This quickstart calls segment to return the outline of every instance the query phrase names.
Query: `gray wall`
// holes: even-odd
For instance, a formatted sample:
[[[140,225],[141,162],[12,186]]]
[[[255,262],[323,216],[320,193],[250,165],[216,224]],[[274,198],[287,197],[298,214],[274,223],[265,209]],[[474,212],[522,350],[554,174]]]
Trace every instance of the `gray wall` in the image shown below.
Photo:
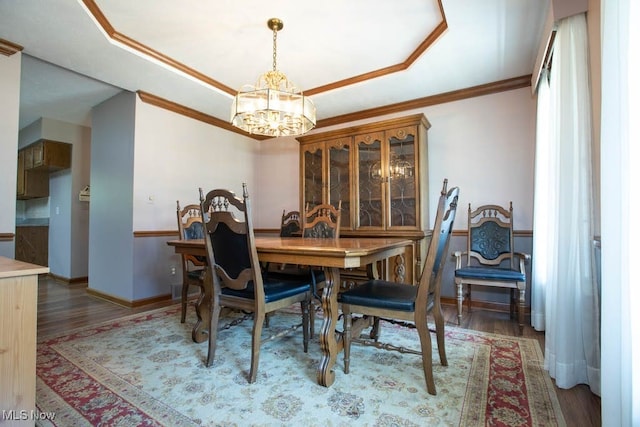
[[[91,213],[89,223],[89,287],[105,294],[128,300],[133,300],[133,215],[133,181],[135,113],[135,93],[123,92],[95,107],[92,112],[92,130],[90,179],[91,183]]]

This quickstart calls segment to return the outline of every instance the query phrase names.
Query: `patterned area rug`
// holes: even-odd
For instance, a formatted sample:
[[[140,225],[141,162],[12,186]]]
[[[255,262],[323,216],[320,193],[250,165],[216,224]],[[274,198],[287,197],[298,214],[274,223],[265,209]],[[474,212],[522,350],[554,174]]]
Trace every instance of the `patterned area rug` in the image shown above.
[[[316,384],[316,372],[320,350],[317,336],[306,354],[302,351],[301,331],[262,344],[257,383],[247,384],[250,359],[250,320],[220,331],[215,363],[209,368],[204,367],[207,343],[197,344],[191,341],[191,323],[180,324],[178,305],[39,340],[37,359],[37,407],[40,412],[55,412],[55,420],[40,423],[49,426],[267,426],[278,425],[339,426],[363,425],[378,426],[552,426],[565,424],[551,380],[542,367],[543,358],[537,341],[470,331],[447,325],[446,345],[449,367],[440,366],[434,339],[434,371],[437,396],[427,394],[419,356],[386,351],[354,344],[352,349],[350,374],[344,374],[341,353],[336,364],[336,381],[329,389]],[[384,322],[381,334],[385,341],[419,349],[417,332]],[[286,329],[300,319],[294,312],[274,315],[264,336]],[[238,316],[229,313],[220,324],[230,325]],[[320,331],[321,321],[318,317],[315,330]]]

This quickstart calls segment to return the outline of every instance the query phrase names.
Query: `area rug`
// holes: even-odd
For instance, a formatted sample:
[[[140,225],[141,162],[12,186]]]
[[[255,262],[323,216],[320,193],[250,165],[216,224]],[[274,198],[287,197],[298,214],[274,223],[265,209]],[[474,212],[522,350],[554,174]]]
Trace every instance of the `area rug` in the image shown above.
[[[192,322],[180,323],[180,306],[172,306],[67,333],[40,339],[37,348],[37,410],[56,415],[53,420],[38,422],[44,426],[354,426],[565,426],[552,381],[542,367],[543,357],[536,340],[476,332],[446,325],[446,345],[449,367],[440,366],[434,339],[434,372],[437,396],[427,394],[420,356],[385,351],[356,344],[352,345],[350,374],[344,374],[341,353],[335,367],[336,379],[331,388],[316,384],[316,368],[321,357],[317,335],[306,354],[302,350],[301,331],[262,343],[257,383],[247,383],[250,360],[250,320],[230,327],[240,314],[229,313],[222,322],[215,361],[210,368],[204,366],[208,344],[191,342]],[[381,333],[386,342],[419,349],[417,331],[384,322]],[[279,313],[271,318],[265,336],[287,329],[300,318],[294,313]],[[321,321],[318,317],[315,331],[320,330]]]

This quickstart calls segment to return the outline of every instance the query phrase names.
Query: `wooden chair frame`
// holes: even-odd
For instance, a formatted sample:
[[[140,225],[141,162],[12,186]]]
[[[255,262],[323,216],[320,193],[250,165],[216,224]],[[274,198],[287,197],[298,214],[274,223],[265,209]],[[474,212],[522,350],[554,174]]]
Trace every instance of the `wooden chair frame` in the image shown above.
[[[427,391],[432,395],[436,394],[432,363],[432,347],[430,333],[427,322],[427,317],[430,312],[434,318],[440,362],[443,366],[447,366],[444,331],[444,320],[440,300],[442,273],[455,217],[459,192],[458,186],[447,191],[447,182],[445,178],[438,206],[433,232],[425,262],[418,286],[411,284],[403,284],[381,280],[370,280],[348,291],[339,294],[338,299],[341,303],[344,317],[344,327],[343,332],[345,373],[349,373],[351,343],[356,342],[381,349],[421,355]],[[421,350],[415,350],[379,342],[379,327],[378,322],[385,318],[404,326],[415,327],[418,332]],[[373,319],[373,328],[368,339],[359,337],[353,338],[353,313],[368,316],[369,325]]]
[[[181,307],[181,323],[185,323],[188,301],[188,292],[191,285],[198,287],[201,295],[203,286],[203,280],[202,276],[206,265],[206,259],[188,254],[181,254],[182,268]],[[199,204],[189,204],[181,208],[179,201],[176,201],[177,209],[178,235],[180,239],[188,239],[190,234],[195,226],[199,224],[202,225],[202,218]],[[192,237],[199,238],[204,236],[194,236]]]
[[[471,313],[471,285],[505,288],[510,289],[510,315],[513,319],[516,310],[518,314],[519,331],[522,335],[524,324],[525,301],[526,287],[526,272],[525,263],[530,260],[530,255],[514,251],[513,218],[513,206],[511,201],[508,209],[498,205],[492,204],[482,205],[472,211],[470,203],[468,209],[468,231],[466,251],[455,251],[456,264],[455,279],[457,295],[458,325],[461,323],[463,302],[466,296],[469,310]],[[464,291],[465,285],[467,289],[466,295]],[[518,296],[514,295],[517,290]]]
[[[283,210],[281,221],[280,232],[280,237],[293,237],[296,233],[300,233],[302,229],[301,225],[300,212],[298,211],[291,211],[287,212]]]
[[[302,229],[303,237],[322,238],[330,238],[339,239],[340,227],[341,209],[342,201],[339,201],[337,208],[330,204],[319,204],[310,209],[307,203],[304,214],[302,217]]]
[[[232,191],[221,189],[210,190],[206,195],[200,187],[201,212],[208,217],[203,219],[205,227],[205,242],[208,264],[205,276],[205,297],[211,300],[208,353],[206,363],[207,368],[212,365],[215,355],[219,319],[222,306],[245,311],[253,312],[253,323],[251,361],[249,383],[256,382],[262,330],[267,314],[297,303],[301,304],[304,352],[308,351],[309,333],[309,306],[311,298],[311,284],[308,278],[302,278],[286,280],[271,280],[267,275],[263,275],[256,248],[248,192],[243,183],[243,198],[238,198]],[[236,218],[231,209],[236,209],[243,218]],[[223,250],[215,251],[216,244]],[[266,339],[276,338],[279,334]]]

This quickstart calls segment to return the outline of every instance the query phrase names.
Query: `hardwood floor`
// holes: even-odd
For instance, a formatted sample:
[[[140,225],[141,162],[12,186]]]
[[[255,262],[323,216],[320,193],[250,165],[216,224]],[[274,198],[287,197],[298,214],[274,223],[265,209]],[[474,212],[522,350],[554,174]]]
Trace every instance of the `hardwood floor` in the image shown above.
[[[94,324],[141,312],[174,304],[175,301],[161,302],[135,308],[124,307],[87,294],[85,285],[69,285],[42,275],[39,282],[37,331],[39,336],[68,331],[76,328]],[[568,390],[555,388],[568,426],[601,426],[601,409],[600,398],[592,393],[586,385],[579,385]],[[475,330],[512,336],[516,336],[518,332],[517,324],[509,319],[508,313],[502,313],[476,309],[470,314],[466,313],[466,308],[461,327]],[[443,305],[446,325],[457,325],[457,315],[455,305]],[[544,333],[536,331],[529,326],[525,326],[523,336],[538,340],[544,351]]]

